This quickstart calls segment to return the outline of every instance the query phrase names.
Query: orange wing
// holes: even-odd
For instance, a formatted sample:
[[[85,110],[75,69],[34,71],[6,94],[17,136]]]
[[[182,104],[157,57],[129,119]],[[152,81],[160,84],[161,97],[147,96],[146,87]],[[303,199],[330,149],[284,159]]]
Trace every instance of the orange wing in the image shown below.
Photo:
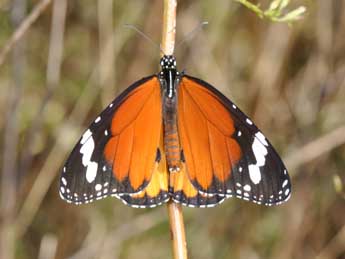
[[[231,137],[235,130],[234,123],[228,111],[215,95],[203,87],[185,77],[184,76],[179,86],[178,119],[178,123],[180,138],[187,166],[189,179],[197,189],[206,194],[211,193],[218,193],[220,189],[225,190],[225,184],[231,175],[233,166],[238,162],[241,156],[241,149],[238,143]]]
[[[166,158],[164,150],[163,139],[163,133],[162,135],[163,128],[161,127],[160,142],[158,150],[158,154],[152,172],[152,176],[150,181],[146,188],[139,193],[124,195],[120,197],[125,203],[133,207],[138,208],[155,207],[162,204],[170,199],[170,195],[168,193],[168,184],[169,178],[166,163]]]
[[[185,181],[189,181],[190,185],[196,189],[192,192],[184,191],[187,198],[186,205],[208,206],[217,204],[224,198],[233,196],[259,204],[272,205],[278,205],[288,200],[291,194],[291,183],[285,167],[279,156],[267,139],[248,117],[233,103],[213,87],[207,83],[199,79],[184,75],[181,79],[178,90],[178,129],[185,168]],[[195,201],[201,194],[202,201]],[[200,195],[195,196],[196,190]]]
[[[159,195],[159,190],[164,190],[167,194],[167,180],[163,180],[165,162],[162,161],[159,149],[162,140],[162,106],[160,84],[157,76],[150,76],[135,83],[126,90],[119,96],[94,120],[78,142],[71,153],[64,166],[60,181],[60,196],[68,202],[79,204],[88,203],[109,196],[116,196],[130,205],[151,205],[137,196],[132,203],[126,199],[126,195],[134,195],[140,193],[147,194],[151,197]]]
[[[104,156],[109,165],[112,165],[112,170],[116,180],[122,185],[125,193],[136,193],[143,189],[151,179],[154,168],[161,133],[162,123],[162,107],[159,83],[156,76],[149,81],[133,91],[127,99],[123,102],[114,115],[111,124],[111,133],[112,137],[107,143],[104,150]]]

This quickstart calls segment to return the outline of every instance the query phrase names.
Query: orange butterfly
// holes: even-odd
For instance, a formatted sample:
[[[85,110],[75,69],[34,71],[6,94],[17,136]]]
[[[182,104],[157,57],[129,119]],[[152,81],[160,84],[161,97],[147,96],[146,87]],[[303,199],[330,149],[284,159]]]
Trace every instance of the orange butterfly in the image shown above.
[[[235,197],[265,205],[277,205],[289,199],[291,192],[291,183],[286,169],[279,156],[269,142],[248,117],[236,106],[212,86],[201,80],[176,71],[176,59],[172,56],[165,56],[160,61],[161,71],[157,74],[142,79],[132,85],[113,101],[94,121],[82,136],[71,153],[65,165],[61,176],[59,192],[61,197],[68,202],[76,204],[83,204],[109,196],[114,196],[122,200],[125,204],[138,208],[154,207],[170,200],[192,207],[210,207],[220,203],[226,198]]]

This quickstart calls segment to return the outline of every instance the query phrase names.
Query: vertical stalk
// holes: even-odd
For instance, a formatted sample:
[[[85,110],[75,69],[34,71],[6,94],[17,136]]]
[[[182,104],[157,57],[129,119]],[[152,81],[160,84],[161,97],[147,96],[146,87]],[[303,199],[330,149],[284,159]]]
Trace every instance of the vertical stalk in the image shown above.
[[[163,54],[168,55],[172,55],[174,51],[175,42],[176,26],[176,14],[177,0],[164,0],[164,6],[162,36],[162,40],[161,47],[164,52]]]
[[[12,74],[11,90],[9,96],[9,100],[7,104],[8,111],[5,115],[5,120],[3,146],[2,159],[3,163],[1,179],[0,194],[0,215],[1,219],[0,234],[0,258],[13,259],[15,258],[16,245],[16,240],[14,219],[16,212],[17,193],[16,192],[18,184],[18,174],[17,157],[19,137],[18,124],[18,119],[25,69],[25,41],[22,40],[13,45],[12,58],[10,65]],[[26,0],[16,0],[12,2],[11,15],[11,22],[13,27],[17,28],[24,18],[26,13],[27,4]]]
[[[170,223],[170,227],[174,258],[175,259],[187,259],[187,252],[185,232],[184,224],[183,219],[182,209],[181,205],[171,201],[167,204]],[[175,42],[176,24],[176,14],[177,0],[164,0],[163,28],[161,48],[163,52],[162,54],[168,55],[172,55],[174,51]]]
[[[187,259],[187,245],[186,241],[185,230],[181,205],[176,203],[172,201],[169,201],[168,205],[167,203],[169,215],[170,225],[171,236],[173,249],[174,259]]]
[[[51,2],[53,0],[41,0],[34,8],[28,16],[22,22],[15,31],[10,38],[0,50],[0,67],[4,63],[7,56],[15,45],[26,33],[30,28],[34,22],[38,19],[41,14],[47,7]]]

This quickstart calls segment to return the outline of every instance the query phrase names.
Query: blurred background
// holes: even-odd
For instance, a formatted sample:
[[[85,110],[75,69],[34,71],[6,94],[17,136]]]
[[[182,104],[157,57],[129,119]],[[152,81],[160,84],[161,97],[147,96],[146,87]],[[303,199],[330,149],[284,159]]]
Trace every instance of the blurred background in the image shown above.
[[[134,81],[158,71],[159,50],[135,32],[124,27],[125,23],[136,25],[156,42],[160,43],[162,19],[162,1],[137,0],[119,1],[104,0],[56,1],[47,7],[50,1],[0,0],[0,48],[4,47],[20,23],[40,4],[42,8],[37,12],[38,18],[23,37],[14,44],[0,66],[0,219],[0,259],[71,258],[136,258],[147,259],[172,258],[168,218],[166,206],[146,210],[127,207],[115,198],[108,198],[89,205],[75,206],[63,202],[58,195],[58,177],[64,161],[86,127],[112,99]],[[279,207],[263,207],[236,199],[229,199],[218,207],[207,209],[183,208],[190,259],[333,258],[345,258],[345,206],[343,190],[345,163],[345,0],[292,1],[291,8],[304,5],[308,8],[304,19],[290,26],[260,19],[252,12],[232,0],[198,1],[179,1],[177,23],[177,41],[183,40],[202,20],[210,24],[175,51],[179,68],[212,84],[230,98],[250,116],[275,146],[282,157],[292,177],[293,193],[289,202]],[[264,8],[270,1],[260,1]]]

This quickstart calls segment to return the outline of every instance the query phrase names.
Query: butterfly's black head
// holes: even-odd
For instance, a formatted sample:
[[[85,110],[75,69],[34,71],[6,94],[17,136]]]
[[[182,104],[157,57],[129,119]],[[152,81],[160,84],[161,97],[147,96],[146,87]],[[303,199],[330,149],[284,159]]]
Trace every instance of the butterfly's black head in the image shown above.
[[[170,55],[165,55],[161,58],[160,63],[162,71],[167,70],[176,70],[176,60],[174,56]]]

